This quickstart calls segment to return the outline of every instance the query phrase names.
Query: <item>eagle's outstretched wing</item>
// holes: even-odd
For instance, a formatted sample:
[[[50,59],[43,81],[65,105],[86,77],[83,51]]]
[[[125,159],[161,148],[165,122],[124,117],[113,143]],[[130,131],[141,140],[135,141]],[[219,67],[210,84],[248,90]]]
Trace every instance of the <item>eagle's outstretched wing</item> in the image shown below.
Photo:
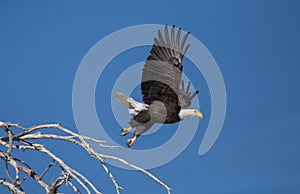
[[[180,110],[178,94],[179,96],[179,87],[182,75],[182,60],[186,52],[190,45],[184,46],[185,43],[189,34],[190,33],[186,33],[182,39],[180,39],[181,29],[178,30],[175,39],[175,26],[172,27],[170,36],[169,34],[167,25],[166,24],[164,31],[165,40],[163,37],[159,29],[158,32],[158,39],[154,37],[154,44],[147,59],[143,69],[141,89],[142,90],[143,100],[146,104],[150,104],[154,101],[160,101],[168,105],[172,104],[175,106],[169,106]]]

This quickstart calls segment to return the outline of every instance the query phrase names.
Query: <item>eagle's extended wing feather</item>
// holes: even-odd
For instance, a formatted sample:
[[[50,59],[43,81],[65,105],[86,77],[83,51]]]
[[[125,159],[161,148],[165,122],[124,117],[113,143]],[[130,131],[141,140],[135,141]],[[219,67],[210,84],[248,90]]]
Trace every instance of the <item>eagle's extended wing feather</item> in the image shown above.
[[[192,99],[197,95],[199,91],[196,91],[192,93],[189,92],[190,84],[190,82],[187,83],[186,88],[184,85],[184,81],[182,80],[181,84],[181,88],[179,90],[179,102],[181,103],[179,103],[182,108],[185,108],[190,106],[191,104]]]
[[[179,98],[178,100],[179,89],[182,73],[182,60],[184,56],[182,51],[186,52],[187,48],[184,48],[184,44],[187,38],[189,33],[185,34],[183,38],[182,42],[180,42],[180,37],[181,29],[178,30],[175,40],[175,26],[172,27],[171,32],[171,41],[168,31],[167,25],[164,30],[165,40],[160,31],[158,29],[158,38],[154,38],[154,44],[147,59],[143,69],[142,81],[141,88],[143,96],[143,100],[146,104],[150,104],[154,101],[160,101],[166,103],[173,104],[178,106]]]

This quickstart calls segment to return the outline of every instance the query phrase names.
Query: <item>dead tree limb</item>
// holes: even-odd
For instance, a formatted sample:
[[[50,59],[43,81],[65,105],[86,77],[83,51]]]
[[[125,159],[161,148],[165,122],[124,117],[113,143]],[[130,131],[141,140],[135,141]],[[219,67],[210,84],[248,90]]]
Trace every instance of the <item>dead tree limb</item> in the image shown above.
[[[25,193],[21,185],[30,177],[42,187],[47,194],[55,194],[59,188],[63,185],[69,186],[73,189],[75,193],[81,193],[79,186],[87,193],[101,193],[95,185],[84,175],[64,162],[64,160],[56,155],[43,144],[34,141],[48,139],[69,142],[84,149],[90,156],[98,161],[114,185],[116,193],[120,194],[120,189],[124,189],[119,184],[106,164],[104,160],[114,160],[123,164],[131,168],[141,172],[152,179],[166,189],[169,194],[170,194],[171,188],[155,176],[149,172],[116,156],[102,154],[95,151],[86,141],[91,141],[98,144],[102,147],[113,149],[118,147],[114,146],[105,145],[105,141],[95,139],[91,137],[81,135],[61,126],[61,124],[49,124],[37,125],[29,128],[25,128],[16,123],[6,122],[5,123],[0,121],[0,126],[4,131],[4,135],[0,137],[0,158],[4,163],[4,170],[8,179],[0,178],[0,184],[1,184],[13,193],[21,194]],[[34,150],[48,156],[52,161],[44,171],[39,176],[27,163],[20,158],[14,157],[14,150]],[[44,179],[44,177],[50,170],[53,166],[59,166],[62,173],[54,177],[51,183],[47,183]],[[43,133],[42,129],[54,129],[49,133]],[[12,173],[9,171],[11,170],[15,171]],[[64,131],[64,135],[60,134]]]

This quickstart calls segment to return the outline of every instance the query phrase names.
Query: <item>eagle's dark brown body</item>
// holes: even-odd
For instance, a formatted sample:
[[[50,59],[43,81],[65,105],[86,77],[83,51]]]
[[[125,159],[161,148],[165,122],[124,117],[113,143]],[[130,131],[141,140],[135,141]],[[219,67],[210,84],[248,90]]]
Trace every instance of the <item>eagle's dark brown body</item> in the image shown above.
[[[151,106],[148,110],[143,111],[133,117],[133,120],[130,121],[130,126],[133,127],[138,126],[136,125],[146,123],[151,120],[155,123],[161,123],[170,124],[175,123],[180,121],[180,117],[178,115],[181,109],[181,107],[179,104],[178,96],[174,90],[169,86],[165,84],[158,81],[153,81],[148,81],[142,82],[141,88],[143,92],[142,91],[144,102]],[[169,94],[167,95],[161,95],[163,94]],[[156,101],[158,103],[152,103]]]

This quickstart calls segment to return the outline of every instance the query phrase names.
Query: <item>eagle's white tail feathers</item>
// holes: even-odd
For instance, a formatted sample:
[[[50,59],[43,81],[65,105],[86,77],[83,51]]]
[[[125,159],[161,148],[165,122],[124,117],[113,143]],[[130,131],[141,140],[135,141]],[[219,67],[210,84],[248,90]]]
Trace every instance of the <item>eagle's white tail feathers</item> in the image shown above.
[[[122,93],[120,92],[115,92],[114,98],[115,97],[119,102],[120,103],[124,106],[124,107],[129,108],[129,102],[128,101],[129,97],[128,97]]]
[[[132,98],[131,98],[120,92],[115,92],[115,93],[114,97],[125,107],[128,109],[129,113],[129,114],[133,114],[136,115],[140,112],[148,109],[148,105],[146,104],[141,103],[136,101]]]

